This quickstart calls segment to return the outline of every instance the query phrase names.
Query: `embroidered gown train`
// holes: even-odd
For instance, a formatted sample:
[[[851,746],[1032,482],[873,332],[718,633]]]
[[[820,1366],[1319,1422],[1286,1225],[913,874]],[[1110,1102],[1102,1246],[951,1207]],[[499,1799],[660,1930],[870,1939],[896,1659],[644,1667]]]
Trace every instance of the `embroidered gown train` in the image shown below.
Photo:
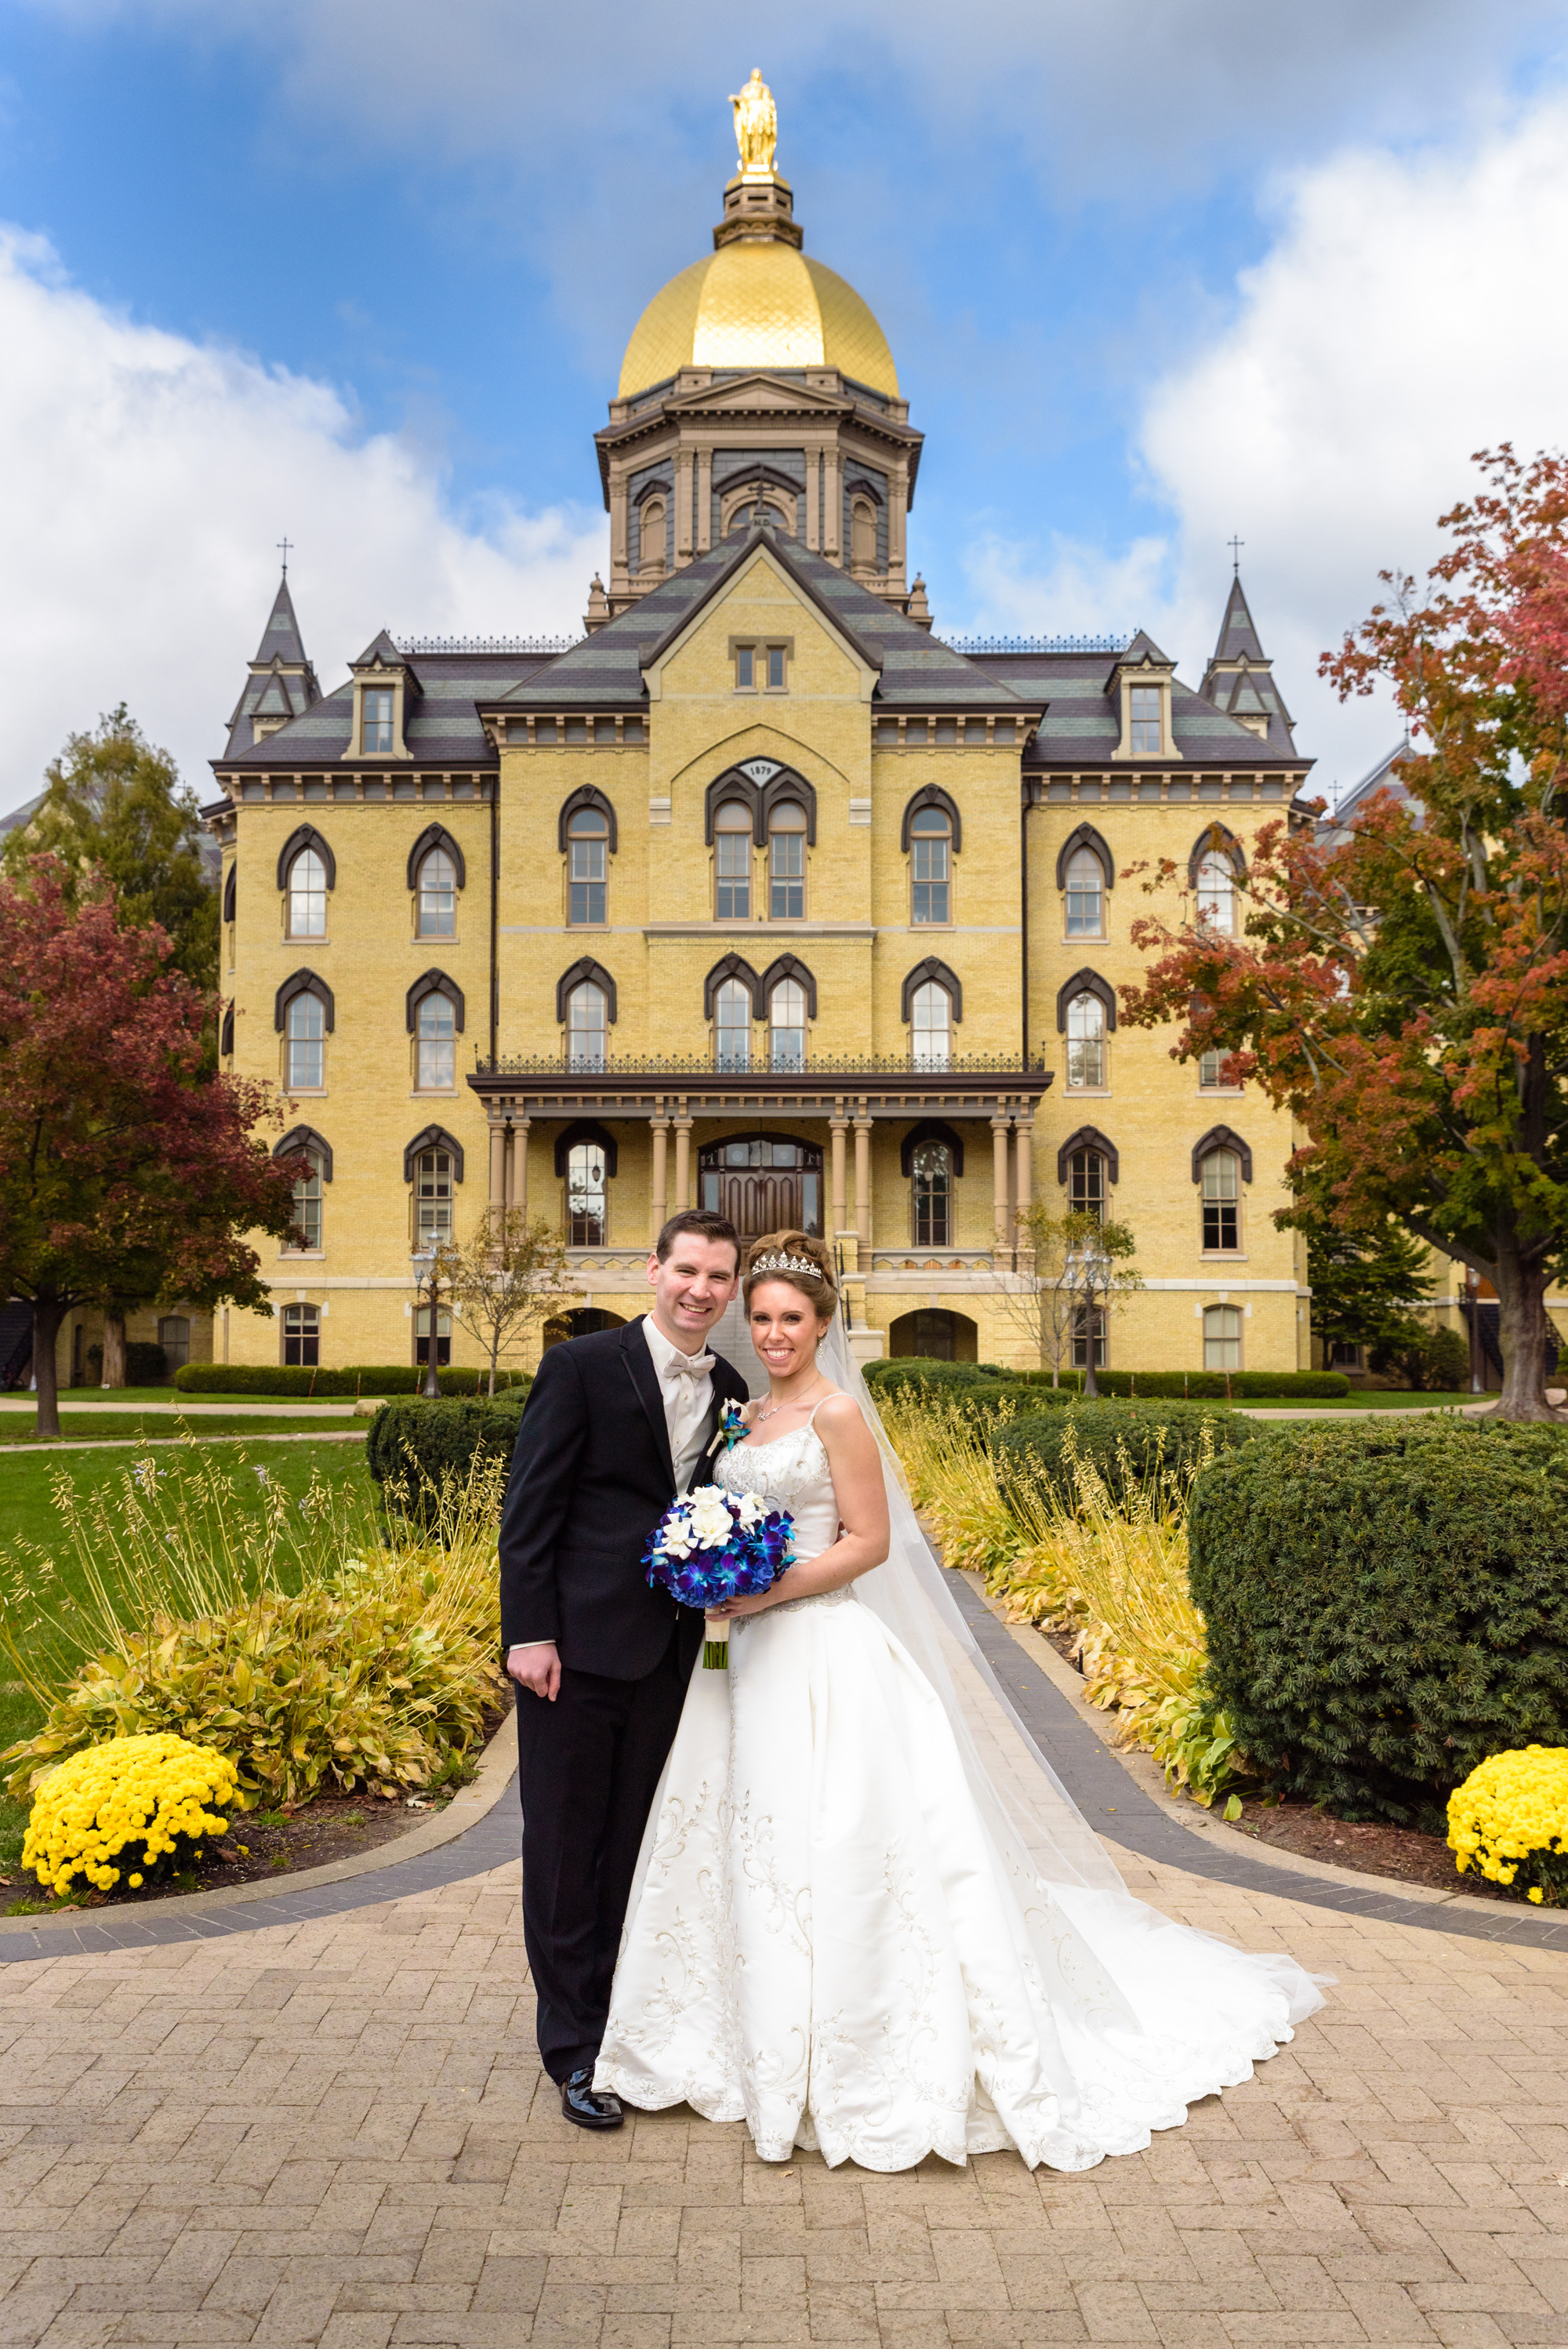
[[[1123,1890],[1030,1878],[1007,1867],[972,1793],[947,1712],[911,1656],[851,1586],[732,1621],[727,1672],[696,1668],[643,1846],[594,2084],[645,2109],[686,2102],[710,2120],[746,2120],[761,2158],[785,2161],[798,2146],[882,2172],[1014,2146],[1027,2162],[1074,2171],[1148,2145],[1150,2131],[1181,2124],[1188,2103],[1244,2079],[1323,1999],[1289,1959],[1252,1957],[1162,1918]],[[840,1518],[823,1444],[810,1423],[766,1444],[736,1446],[717,1464],[716,1481],[791,1510],[801,1559],[835,1540]]]

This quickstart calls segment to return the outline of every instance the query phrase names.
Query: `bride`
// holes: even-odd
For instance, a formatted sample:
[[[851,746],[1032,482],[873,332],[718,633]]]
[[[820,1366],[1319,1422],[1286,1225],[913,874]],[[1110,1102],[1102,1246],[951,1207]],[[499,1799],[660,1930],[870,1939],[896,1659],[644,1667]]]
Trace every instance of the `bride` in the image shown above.
[[[799,2147],[882,2172],[1014,2147],[1027,2163],[1074,2171],[1149,2145],[1151,2130],[1181,2125],[1189,2103],[1246,2078],[1323,2000],[1313,1981],[1287,1958],[1246,1956],[1138,1902],[1002,1698],[923,1539],[861,1374],[839,1332],[831,1265],[820,1240],[790,1230],[753,1245],[743,1286],[750,1336],[770,1389],[713,1474],[728,1492],[759,1494],[794,1516],[796,1561],[768,1593],[732,1601],[728,1671],[695,1670],[639,1859],[594,2085],[643,2109],[686,2102],[709,2119],[747,2122],[760,2158],[783,2162]]]

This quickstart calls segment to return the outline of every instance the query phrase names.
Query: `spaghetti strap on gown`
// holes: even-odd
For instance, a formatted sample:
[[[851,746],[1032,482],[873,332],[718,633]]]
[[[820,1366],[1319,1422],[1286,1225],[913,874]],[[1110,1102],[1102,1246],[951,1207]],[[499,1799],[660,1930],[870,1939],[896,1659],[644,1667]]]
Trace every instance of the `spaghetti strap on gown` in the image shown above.
[[[1191,2102],[1248,2078],[1323,1999],[1290,1960],[1251,1956],[1165,1919],[1125,1892],[1011,1878],[972,1795],[945,1711],[910,1654],[851,1587],[778,1605],[731,1623],[728,1671],[696,1669],[646,1835],[626,1921],[595,2084],[647,2110],[686,2102],[710,2120],[746,2123],[762,2159],[786,2161],[798,2147],[882,2172],[1015,2147],[1026,2163],[1073,2171],[1149,2145],[1151,2131],[1180,2126]],[[803,1559],[837,1538],[839,1514],[823,1444],[810,1423],[767,1444],[738,1444],[717,1464],[716,1482],[789,1509]]]

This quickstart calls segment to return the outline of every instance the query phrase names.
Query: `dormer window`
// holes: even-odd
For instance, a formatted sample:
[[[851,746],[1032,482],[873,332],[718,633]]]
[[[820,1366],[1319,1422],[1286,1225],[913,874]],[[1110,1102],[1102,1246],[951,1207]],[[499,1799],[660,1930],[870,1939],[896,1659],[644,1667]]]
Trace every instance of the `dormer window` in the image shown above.
[[[1161,734],[1161,688],[1157,686],[1133,686],[1130,688],[1130,750],[1133,757],[1158,757],[1162,750]]]
[[[366,755],[384,755],[391,753],[394,748],[394,695],[391,688],[371,687],[364,689],[362,719],[362,749]]]

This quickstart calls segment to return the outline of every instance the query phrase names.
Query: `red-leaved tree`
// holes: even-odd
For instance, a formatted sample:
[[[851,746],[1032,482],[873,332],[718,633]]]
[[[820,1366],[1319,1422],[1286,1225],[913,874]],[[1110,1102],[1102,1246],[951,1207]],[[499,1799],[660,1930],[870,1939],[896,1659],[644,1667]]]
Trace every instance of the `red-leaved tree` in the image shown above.
[[[1221,935],[1210,921],[1135,923],[1134,941],[1160,955],[1143,988],[1123,990],[1130,1024],[1183,1023],[1175,1058],[1222,1050],[1230,1078],[1253,1083],[1299,1120],[1309,1139],[1290,1163],[1294,1185],[1346,1232],[1377,1231],[1390,1218],[1496,1286],[1505,1368],[1501,1415],[1546,1419],[1547,1289],[1564,1267],[1568,1211],[1568,460],[1544,455],[1524,463],[1508,447],[1479,456],[1489,488],[1440,519],[1451,541],[1418,594],[1414,579],[1383,574],[1390,595],[1321,667],[1346,698],[1390,683],[1413,742],[1398,771],[1412,800],[1380,792],[1344,833],[1276,823],[1260,832],[1241,895],[1247,912],[1239,935]],[[1175,877],[1168,864],[1147,886],[1157,888]]]
[[[205,1071],[201,1033],[211,1019],[211,1000],[172,965],[173,945],[160,927],[120,927],[111,892],[68,900],[57,858],[42,854],[0,882],[0,1293],[31,1300],[40,1435],[59,1434],[55,1349],[62,1319],[73,1306],[115,1294],[267,1308],[257,1256],[242,1237],[247,1230],[285,1235],[294,1222],[293,1190],[301,1162],[274,1160],[254,1130],[273,1108],[267,1086]]]

